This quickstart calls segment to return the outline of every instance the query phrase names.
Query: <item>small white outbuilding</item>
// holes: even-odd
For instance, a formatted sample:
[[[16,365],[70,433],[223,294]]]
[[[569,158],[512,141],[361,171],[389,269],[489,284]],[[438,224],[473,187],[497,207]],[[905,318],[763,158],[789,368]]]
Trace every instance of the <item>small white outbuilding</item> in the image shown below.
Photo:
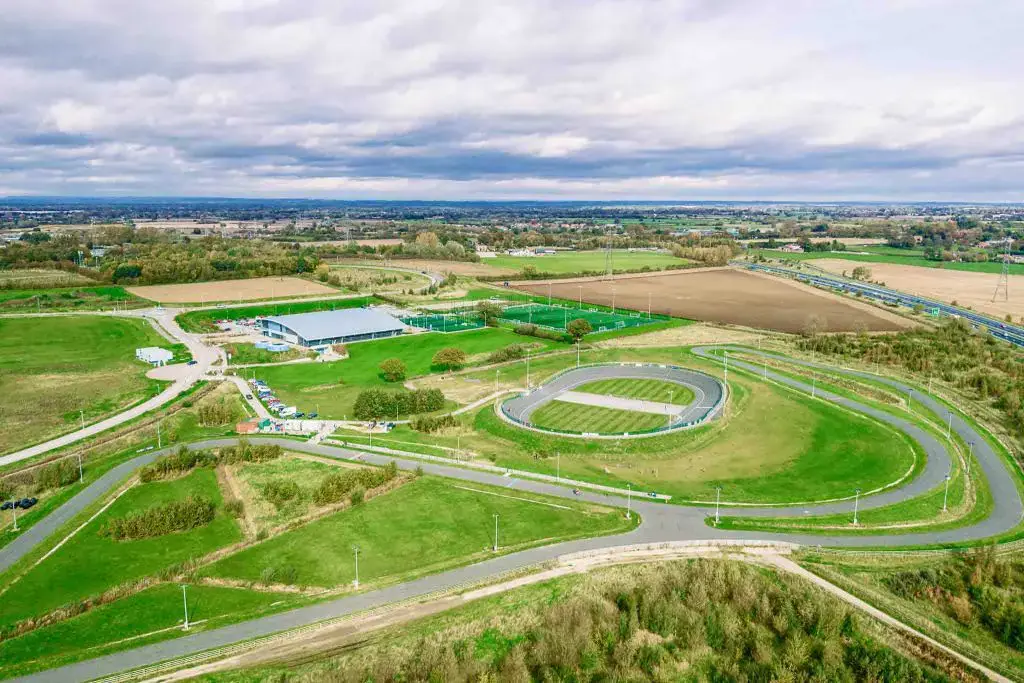
[[[164,366],[172,360],[173,354],[171,351],[157,347],[145,347],[143,348],[137,348],[135,354],[137,359],[148,363],[154,366]]]

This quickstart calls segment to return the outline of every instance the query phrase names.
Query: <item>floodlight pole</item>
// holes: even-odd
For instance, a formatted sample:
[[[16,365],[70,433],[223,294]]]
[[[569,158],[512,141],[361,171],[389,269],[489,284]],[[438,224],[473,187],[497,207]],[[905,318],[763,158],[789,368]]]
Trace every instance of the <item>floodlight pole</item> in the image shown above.
[[[612,287],[612,303],[611,312],[614,316],[615,310],[615,304],[616,292],[614,287]]]
[[[627,483],[627,507],[626,518],[631,520],[631,484]]]
[[[577,339],[577,363],[576,367],[579,368],[580,364],[580,341],[581,340]]]
[[[908,412],[912,413],[912,407],[911,403],[912,399],[912,390],[907,392],[907,408]]]
[[[158,438],[158,449],[162,448],[162,439],[160,426],[160,422],[158,420],[156,427],[157,434]]]
[[[951,411],[948,413],[947,432],[947,440],[951,440],[951,424],[953,415]]]
[[[82,460],[81,453],[77,453],[79,469],[80,473],[80,483],[84,481],[84,476]]]
[[[816,376],[812,375],[812,388],[811,397],[815,399],[816,393]]]
[[[500,370],[496,369],[494,389],[496,393],[498,390],[498,377],[500,374]]]
[[[951,476],[948,472],[945,477],[945,481],[944,498],[943,503],[942,512],[947,512],[948,492],[949,484]]]
[[[359,580],[358,561],[359,553],[360,549],[358,545],[353,545],[352,548],[354,552],[355,564],[355,578],[353,584],[354,588],[358,589],[359,585]]]
[[[81,428],[85,430],[84,414],[84,410],[80,408],[80,412]]]
[[[968,457],[966,461],[966,474],[969,478],[970,474],[971,460],[973,456],[973,451],[974,443],[972,440],[969,444],[969,453]]]
[[[17,520],[16,508],[13,506],[11,507],[13,519],[13,531],[18,531],[19,529],[18,525]]]
[[[551,289],[552,285],[550,281],[548,284],[548,304],[550,307],[552,297],[551,293]]]
[[[498,524],[499,516],[496,512],[493,516],[495,525],[494,538],[493,552],[498,552]]]
[[[766,358],[763,359],[764,371],[764,378],[767,379],[767,362]]]
[[[578,285],[579,293],[579,309],[582,310],[582,285]]]
[[[183,630],[189,630],[189,617],[187,603],[186,585],[183,584],[181,587],[182,588],[184,611],[184,619]]]
[[[651,299],[652,295],[649,291],[648,298],[648,318],[651,319]]]
[[[859,498],[859,495],[862,489],[858,488],[855,491],[855,505],[854,510],[853,525],[858,525]]]
[[[529,348],[527,348],[526,353],[526,375],[527,391],[531,390],[530,389],[530,355]]]
[[[720,522],[720,502],[721,486],[716,486],[716,502],[715,523],[716,527]]]
[[[728,380],[728,352],[726,349],[723,356],[724,361],[724,383],[727,384]]]
[[[556,481],[560,481],[560,452],[556,452]]]

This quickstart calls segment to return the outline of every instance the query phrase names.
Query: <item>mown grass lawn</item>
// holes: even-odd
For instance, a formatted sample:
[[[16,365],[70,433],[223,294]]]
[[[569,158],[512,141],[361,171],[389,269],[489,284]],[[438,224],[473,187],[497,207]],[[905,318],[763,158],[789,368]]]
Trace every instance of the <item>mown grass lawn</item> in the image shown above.
[[[593,251],[561,252],[555,254],[535,257],[500,255],[494,258],[486,259],[485,263],[492,266],[520,271],[526,266],[531,266],[544,273],[561,274],[588,271],[597,271],[604,272],[606,268],[606,254],[602,249]],[[646,266],[655,270],[668,266],[685,264],[687,261],[665,253],[649,252],[631,252],[623,250],[613,250],[613,270],[637,270]]]
[[[180,629],[185,614],[181,588],[176,584],[158,584],[139,593],[96,608],[71,619],[0,642],[0,661],[4,662],[4,674],[13,675],[41,668],[50,668],[82,658],[99,656],[118,647],[137,647],[153,642],[185,635]],[[250,591],[244,589],[198,585],[191,585],[186,587],[190,622],[194,625],[190,631],[212,629],[241,615],[255,616],[291,596],[279,593]]]
[[[354,580],[354,545],[359,545],[359,578],[364,583],[392,580],[430,572],[493,556],[494,513],[499,515],[499,547],[508,551],[539,543],[627,530],[635,521],[626,521],[621,511],[542,497],[512,489],[500,489],[430,477],[421,477],[359,506],[330,515],[221,560],[204,570],[205,575],[245,580],[258,581],[265,569],[295,570],[298,584],[317,586],[338,586]]]
[[[530,423],[540,428],[580,433],[619,434],[628,432],[633,433],[650,430],[667,425],[668,418],[662,415],[615,409],[554,400],[539,408],[530,415]]]
[[[672,382],[667,382],[654,379],[612,379],[590,382],[575,388],[574,391],[674,404],[675,405],[686,405],[694,400],[694,393],[688,387]]]
[[[482,360],[492,351],[514,344],[530,344],[548,349],[565,346],[556,342],[519,335],[501,328],[483,328],[476,330],[448,334],[435,332],[403,336],[348,345],[349,359],[327,363],[310,363],[251,369],[244,373],[246,377],[255,376],[266,381],[279,399],[306,412],[318,409],[321,417],[339,419],[351,415],[354,402],[360,391],[367,388],[401,388],[401,383],[388,383],[380,375],[380,363],[395,356],[407,365],[407,379],[437,371],[431,365],[434,354],[444,347],[456,347],[464,351],[470,358],[477,357]]]
[[[146,346],[171,347],[146,321],[97,316],[0,319],[0,453],[5,453],[77,428],[81,418],[79,410],[83,410],[86,423],[97,420],[158,392],[161,384],[144,377],[150,366],[135,360],[135,348]]]
[[[211,470],[198,470],[182,478],[139,485],[130,489],[96,519],[90,522],[53,554],[11,585],[0,600],[0,620],[7,623],[47,613],[67,603],[100,594],[108,589],[150,575],[194,557],[200,557],[218,548],[240,540],[241,534],[235,521],[219,509],[215,518],[210,524],[185,532],[132,541],[115,541],[98,533],[107,520],[193,495],[200,495],[212,499],[220,507],[222,500],[215,473]]]

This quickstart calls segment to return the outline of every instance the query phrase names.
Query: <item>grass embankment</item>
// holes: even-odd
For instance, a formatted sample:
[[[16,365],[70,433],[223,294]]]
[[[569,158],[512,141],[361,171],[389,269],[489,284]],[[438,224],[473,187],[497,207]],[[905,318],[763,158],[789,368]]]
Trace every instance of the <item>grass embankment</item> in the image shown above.
[[[263,364],[285,362],[306,358],[310,359],[315,358],[316,353],[309,350],[294,348],[281,352],[274,352],[259,348],[250,343],[225,344],[225,350],[230,356],[230,365],[236,365]]]
[[[223,383],[215,386],[198,385],[162,409],[56,452],[48,453],[30,460],[6,466],[0,470],[0,487],[12,490],[11,498],[37,497],[40,501],[29,510],[19,513],[19,527],[22,533],[119,463],[157,445],[156,422],[161,425],[161,443],[165,446],[208,437],[234,435],[234,424],[248,416],[245,403],[233,385]],[[51,467],[61,462],[71,469],[71,475],[62,485],[41,489],[38,482],[39,474],[45,468],[34,465],[41,458],[52,459]],[[0,515],[0,548],[16,538],[17,534],[9,533],[12,521],[10,515]],[[82,482],[78,480],[77,456],[80,452],[83,461]]]
[[[723,496],[735,501],[785,503],[850,496],[855,488],[881,487],[903,477],[914,460],[913,446],[902,434],[870,419],[761,380],[730,374],[732,397],[724,420],[687,431],[639,439],[588,440],[541,434],[510,425],[496,415],[491,405],[460,417],[458,428],[425,436],[406,427],[398,427],[384,439],[461,449],[501,466],[555,475],[556,454],[560,454],[561,476],[622,487],[628,482],[637,490],[664,493],[683,499],[713,500],[716,485],[723,486]],[[614,350],[585,351],[582,362],[631,361],[675,363],[718,374],[716,365],[670,349]],[[575,354],[537,359],[530,368],[534,385],[562,369],[575,366]],[[524,381],[525,365],[519,363],[500,368],[499,386],[518,386]],[[495,382],[494,370],[471,373],[460,381]],[[416,450],[416,446],[398,446],[407,450]],[[345,441],[360,441],[346,434]]]
[[[897,556],[839,552],[807,554],[800,562],[803,566],[926,634],[1003,674],[1017,680],[1024,679],[1024,564],[1017,553],[996,553],[990,548],[978,548],[964,553],[910,553]]]
[[[330,651],[311,662],[307,653],[255,668],[204,675],[205,680],[222,683],[289,678],[355,683],[370,680],[574,680],[659,681],[676,680],[729,681],[734,680],[923,681],[972,680],[957,665],[943,662],[943,672],[918,659],[919,648],[799,579],[728,561],[699,560],[601,569],[589,574],[563,577],[485,598],[435,616],[393,627]]]
[[[610,509],[548,499],[524,492],[505,490],[423,476],[390,493],[343,512],[318,520],[219,561],[202,572],[208,576],[255,581],[270,567],[275,575],[294,574],[296,584],[330,587],[348,584],[354,579],[353,544],[360,547],[360,582],[369,584],[402,580],[493,556],[494,514],[499,515],[499,548],[505,553],[543,543],[628,530],[635,522]]]
[[[98,518],[84,527],[56,552],[7,588],[0,603],[0,622],[9,623],[49,612],[64,605],[146,577],[241,539],[237,523],[221,509],[222,500],[215,473],[209,470],[198,470],[179,479],[153,482],[132,487]],[[100,529],[107,520],[118,518],[168,502],[184,500],[191,495],[213,500],[219,509],[212,523],[187,531],[139,540],[117,541],[101,534]]]
[[[9,452],[79,428],[83,415],[87,424],[106,417],[159,392],[162,383],[144,377],[150,366],[135,359],[135,348],[147,346],[171,347],[146,321],[98,316],[75,317],[12,318],[0,320],[0,425],[0,453]]]
[[[954,432],[951,444],[953,465],[948,493],[943,484],[922,495],[890,506],[859,510],[857,527],[852,527],[852,507],[849,513],[795,518],[722,517],[719,528],[771,531],[860,535],[910,533],[926,530],[932,531],[963,526],[979,521],[991,512],[993,502],[986,481],[977,475],[980,471],[975,460],[972,465],[975,476],[969,493],[964,469],[960,464],[960,457],[970,457],[967,446]],[[828,373],[795,365],[791,366],[774,361],[769,364],[773,373],[809,382],[813,375],[819,389],[845,396],[913,422],[927,431],[941,443],[945,442],[945,428],[938,416],[926,411],[913,414],[900,409],[899,404],[906,399],[886,384],[836,373]],[[917,470],[923,469],[925,453],[916,447],[919,455]],[[738,367],[738,372],[749,372]],[[984,430],[974,425],[983,435]],[[948,511],[942,511],[945,502]],[[764,359],[752,357],[759,362]]]
[[[288,315],[302,313],[363,307],[379,301],[373,297],[352,297],[348,298],[328,299],[313,301],[298,301],[287,303],[259,303],[251,305],[213,308],[186,312],[176,316],[175,320],[184,331],[196,333],[210,333],[219,331],[216,324],[218,320],[234,320],[264,316]]]
[[[0,289],[0,312],[6,313],[29,312],[58,312],[112,310],[115,306],[122,308],[126,306],[132,308],[148,306],[152,303],[129,293],[123,287],[110,285],[84,286],[38,289]]]
[[[433,332],[347,345],[349,359],[328,363],[300,364],[253,369],[256,377],[265,381],[282,401],[308,413],[319,405],[319,414],[324,418],[339,419],[352,415],[354,402],[360,391],[370,388],[400,388],[400,384],[386,382],[381,375],[380,365],[384,360],[395,357],[405,362],[407,378],[443,372],[432,366],[433,355],[439,350],[448,347],[457,347],[467,354],[470,363],[482,363],[492,351],[516,344],[530,344],[543,350],[564,346],[557,342],[519,335],[498,328],[483,328],[451,335]]]

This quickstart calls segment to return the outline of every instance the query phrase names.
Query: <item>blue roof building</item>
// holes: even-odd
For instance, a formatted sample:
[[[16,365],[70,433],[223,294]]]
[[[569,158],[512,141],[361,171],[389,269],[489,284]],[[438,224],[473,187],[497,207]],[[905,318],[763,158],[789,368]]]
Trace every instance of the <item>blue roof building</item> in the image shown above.
[[[348,343],[397,336],[403,333],[405,325],[387,313],[372,309],[344,309],[340,310],[267,317],[259,320],[259,326],[266,336],[306,347],[323,347],[338,343]]]

